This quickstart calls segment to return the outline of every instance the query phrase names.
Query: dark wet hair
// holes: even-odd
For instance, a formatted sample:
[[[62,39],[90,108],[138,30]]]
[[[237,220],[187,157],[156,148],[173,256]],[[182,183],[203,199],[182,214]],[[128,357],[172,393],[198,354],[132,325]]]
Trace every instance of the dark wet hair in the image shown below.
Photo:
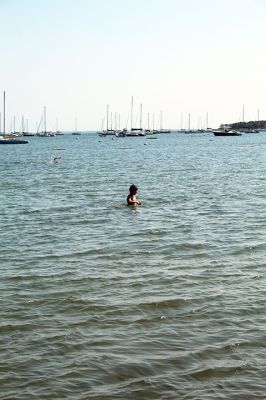
[[[129,189],[130,193],[134,192],[132,191],[137,191],[138,189],[138,187],[136,185],[132,184]]]

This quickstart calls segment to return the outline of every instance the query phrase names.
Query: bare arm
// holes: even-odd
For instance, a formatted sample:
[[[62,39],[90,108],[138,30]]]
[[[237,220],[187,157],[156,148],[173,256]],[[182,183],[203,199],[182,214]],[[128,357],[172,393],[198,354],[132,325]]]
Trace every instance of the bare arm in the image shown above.
[[[130,194],[127,198],[127,204],[130,205],[138,205],[142,204],[134,197],[136,196],[130,196]]]

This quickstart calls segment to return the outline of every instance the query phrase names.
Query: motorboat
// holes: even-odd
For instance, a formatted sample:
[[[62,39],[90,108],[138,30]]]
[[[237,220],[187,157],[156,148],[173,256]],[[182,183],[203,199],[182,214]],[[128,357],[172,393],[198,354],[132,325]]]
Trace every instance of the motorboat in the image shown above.
[[[216,136],[239,136],[243,135],[238,131],[234,130],[221,129],[217,129],[219,130],[213,130],[213,134]]]

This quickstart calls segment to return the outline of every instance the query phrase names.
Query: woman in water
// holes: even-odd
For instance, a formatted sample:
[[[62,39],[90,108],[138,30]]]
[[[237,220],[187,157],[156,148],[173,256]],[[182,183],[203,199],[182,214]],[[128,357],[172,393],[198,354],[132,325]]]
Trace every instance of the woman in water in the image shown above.
[[[136,195],[138,190],[137,186],[133,184],[133,185],[130,186],[129,191],[129,195],[127,197],[127,204],[130,205],[141,205],[141,202],[137,200]]]

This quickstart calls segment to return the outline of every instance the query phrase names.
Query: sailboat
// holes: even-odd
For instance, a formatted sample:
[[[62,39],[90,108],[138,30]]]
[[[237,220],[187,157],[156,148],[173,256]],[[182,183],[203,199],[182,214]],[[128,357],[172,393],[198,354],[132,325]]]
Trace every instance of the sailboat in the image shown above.
[[[129,132],[127,132],[126,136],[134,136],[132,137],[141,136],[145,136],[145,133],[143,129],[142,128],[142,104],[140,104],[140,127],[138,128],[133,128],[133,97],[132,95],[131,102],[131,128]]]
[[[149,127],[150,124],[149,113],[148,111],[147,118],[147,127],[144,132],[145,132],[145,135],[151,135],[152,133],[150,129],[150,125]]]
[[[160,131],[158,133],[166,134],[167,133],[171,133],[171,130],[167,129],[163,129],[162,126],[162,111],[160,111]]]
[[[81,132],[78,132],[77,129],[77,118],[75,118],[75,131],[71,133],[73,134],[71,135],[81,135]]]
[[[154,114],[153,112],[152,125],[152,134],[157,134],[161,132],[157,129],[155,129],[155,126],[154,121],[155,123],[154,118]]]
[[[111,115],[111,129],[109,129],[109,106],[107,103],[106,112],[106,129],[105,131],[102,126],[102,130],[99,132],[98,131],[99,136],[103,136],[116,135],[116,131],[112,129],[112,112]]]
[[[0,138],[0,144],[26,144],[29,142],[26,140],[22,140],[18,138],[14,137],[10,137],[10,135],[6,134],[5,129],[5,92],[4,90],[3,99],[3,134]]]
[[[12,128],[12,121],[11,119],[10,129],[10,133],[5,133],[5,138],[17,138],[23,135],[21,135],[21,132],[16,132],[15,127],[15,116],[14,118],[14,122],[13,131]]]
[[[35,136],[35,134],[31,132],[29,132],[28,125],[28,118],[26,121],[26,126],[25,131],[23,128],[22,132],[22,136],[26,136],[27,137],[31,136]]]
[[[40,137],[48,137],[55,136],[55,134],[51,132],[46,130],[46,108],[44,105],[44,108],[41,120],[37,131],[36,135]],[[41,132],[37,132],[39,131],[39,128],[42,122],[43,122],[43,129]]]
[[[58,130],[58,118],[56,118],[56,128],[55,135],[58,136],[64,135],[64,133],[60,130]]]
[[[8,134],[5,134],[5,137],[8,138],[16,138],[22,136],[21,132],[17,132],[15,126],[15,118],[14,116],[13,123],[13,132],[12,129],[12,120],[11,123],[11,127],[10,131],[12,131]]]
[[[183,132],[187,134],[196,133],[196,131],[195,130],[191,130],[190,125],[190,114],[189,112],[188,119],[188,129]]]
[[[178,133],[185,133],[185,129],[183,129],[183,113],[181,112],[180,124],[181,126],[179,130],[178,129]]]

